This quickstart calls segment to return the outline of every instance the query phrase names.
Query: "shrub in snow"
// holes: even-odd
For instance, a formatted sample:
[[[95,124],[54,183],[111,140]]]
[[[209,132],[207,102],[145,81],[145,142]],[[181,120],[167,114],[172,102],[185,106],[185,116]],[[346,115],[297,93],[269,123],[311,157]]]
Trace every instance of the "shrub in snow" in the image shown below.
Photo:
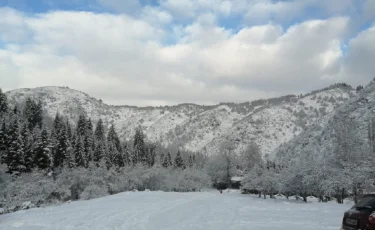
[[[88,186],[84,189],[84,191],[80,194],[80,198],[84,200],[87,200],[102,197],[108,195],[108,190],[103,186],[92,184]]]
[[[24,204],[24,202],[28,201],[34,205],[39,206],[48,203],[57,203],[61,197],[55,196],[57,190],[57,186],[52,178],[46,177],[45,172],[37,170],[31,173],[23,174],[17,178],[13,178],[12,181],[8,182],[5,188],[0,191],[0,203],[2,204],[6,211],[10,211],[19,210]]]
[[[19,210],[25,210],[37,207],[32,203],[33,202],[28,201],[23,203],[22,204]]]

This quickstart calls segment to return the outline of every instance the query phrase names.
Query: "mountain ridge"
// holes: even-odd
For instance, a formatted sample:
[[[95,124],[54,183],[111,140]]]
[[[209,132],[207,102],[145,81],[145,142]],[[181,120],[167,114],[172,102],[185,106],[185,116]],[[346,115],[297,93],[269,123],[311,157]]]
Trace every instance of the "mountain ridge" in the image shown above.
[[[220,103],[216,105],[199,105],[187,103],[172,106],[146,107],[109,105],[83,92],[65,87],[52,86],[29,89],[18,89],[6,92],[11,104],[18,103],[28,97],[42,101],[43,107],[51,118],[58,112],[75,122],[80,114],[84,114],[92,118],[95,123],[100,117],[106,126],[114,124],[121,137],[129,140],[134,134],[136,128],[141,127],[144,131],[148,140],[154,142],[159,142],[166,146],[173,146],[195,152],[214,154],[218,152],[221,144],[228,139],[235,142],[235,153],[241,153],[252,141],[261,147],[263,156],[271,154],[277,147],[293,138],[309,126],[331,114],[336,108],[355,95],[354,89],[345,84],[338,84],[301,96],[290,95],[268,99],[262,99],[240,103]],[[301,121],[300,117],[304,117],[307,121]]]

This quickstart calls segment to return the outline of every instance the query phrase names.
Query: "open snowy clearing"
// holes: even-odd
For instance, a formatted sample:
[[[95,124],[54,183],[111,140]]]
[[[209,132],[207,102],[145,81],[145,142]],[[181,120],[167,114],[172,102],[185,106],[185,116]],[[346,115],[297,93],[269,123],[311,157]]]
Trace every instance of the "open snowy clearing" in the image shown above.
[[[187,193],[141,192],[129,192],[89,201],[80,201],[60,206],[28,210],[0,216],[0,230],[18,229],[37,230],[138,230],[181,230],[194,229],[215,230],[223,229],[244,230],[302,230],[339,230],[344,210],[349,209],[350,205],[326,204],[312,203],[306,204],[277,200],[265,200],[250,196],[237,193],[226,193],[220,194],[216,192]]]

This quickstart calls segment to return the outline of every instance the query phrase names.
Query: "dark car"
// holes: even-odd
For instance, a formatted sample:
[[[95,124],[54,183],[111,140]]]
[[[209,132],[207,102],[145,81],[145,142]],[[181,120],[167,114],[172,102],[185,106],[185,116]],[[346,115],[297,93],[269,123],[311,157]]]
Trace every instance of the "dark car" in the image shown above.
[[[345,213],[344,216],[341,230],[375,230],[375,194],[368,194],[370,195],[366,195],[360,199],[358,203]]]

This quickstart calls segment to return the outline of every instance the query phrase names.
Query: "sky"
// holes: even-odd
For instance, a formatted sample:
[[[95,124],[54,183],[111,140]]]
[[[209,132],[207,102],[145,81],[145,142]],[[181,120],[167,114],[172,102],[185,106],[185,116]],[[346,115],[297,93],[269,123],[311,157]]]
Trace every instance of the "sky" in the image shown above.
[[[5,91],[21,88],[30,88],[44,86],[65,86],[85,92],[109,104],[145,106],[173,105],[181,103],[212,104],[223,102],[242,102],[291,94],[305,93],[343,81],[354,86],[367,85],[375,76],[375,0],[183,0],[0,0],[0,87]]]

